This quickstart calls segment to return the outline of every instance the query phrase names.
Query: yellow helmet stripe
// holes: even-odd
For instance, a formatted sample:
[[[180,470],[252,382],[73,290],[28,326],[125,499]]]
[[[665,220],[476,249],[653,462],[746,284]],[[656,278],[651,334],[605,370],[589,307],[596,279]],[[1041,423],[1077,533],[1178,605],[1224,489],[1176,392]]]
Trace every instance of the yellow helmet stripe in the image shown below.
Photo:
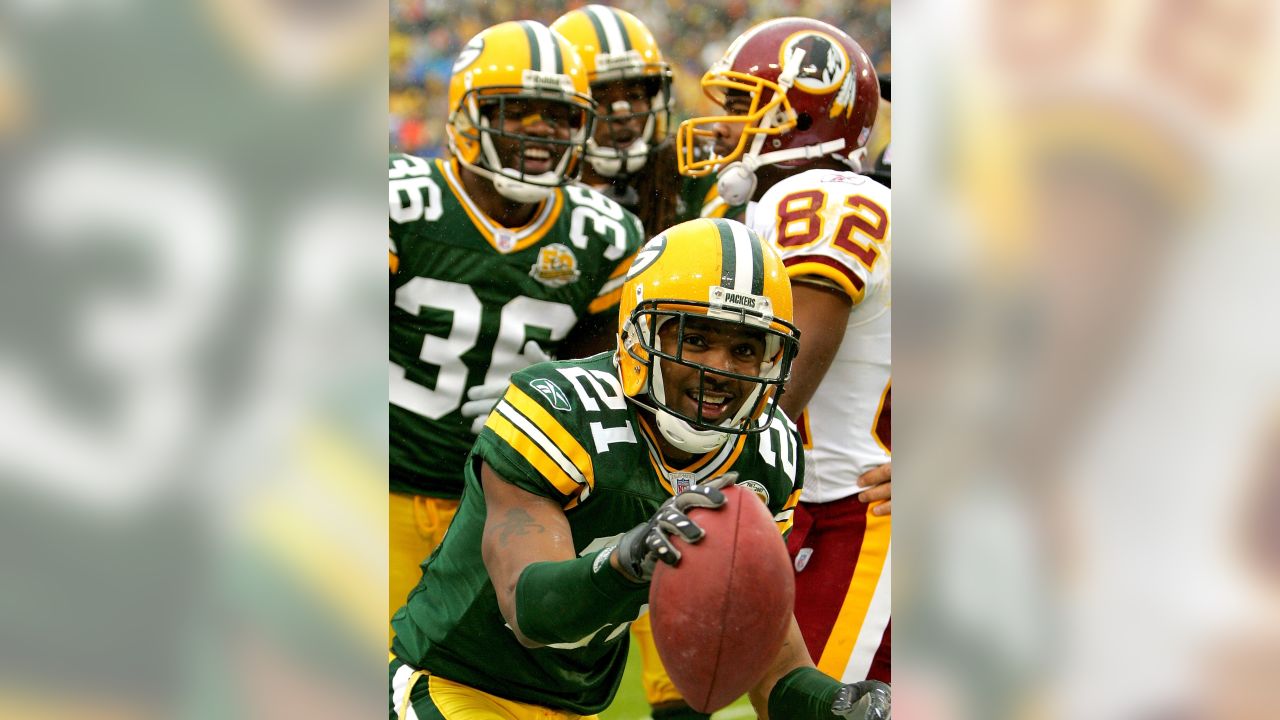
[[[584,10],[594,26],[601,50],[607,54],[620,54],[632,49],[629,35],[619,16],[612,8],[595,4],[586,6]]]

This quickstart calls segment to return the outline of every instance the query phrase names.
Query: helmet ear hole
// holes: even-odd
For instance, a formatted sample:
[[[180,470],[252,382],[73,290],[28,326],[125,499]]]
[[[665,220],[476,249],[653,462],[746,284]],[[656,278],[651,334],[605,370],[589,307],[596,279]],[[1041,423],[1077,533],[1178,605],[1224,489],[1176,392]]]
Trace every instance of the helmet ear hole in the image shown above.
[[[800,113],[797,118],[796,126],[795,130],[800,132],[807,131],[813,124],[813,119],[811,115],[807,113]]]

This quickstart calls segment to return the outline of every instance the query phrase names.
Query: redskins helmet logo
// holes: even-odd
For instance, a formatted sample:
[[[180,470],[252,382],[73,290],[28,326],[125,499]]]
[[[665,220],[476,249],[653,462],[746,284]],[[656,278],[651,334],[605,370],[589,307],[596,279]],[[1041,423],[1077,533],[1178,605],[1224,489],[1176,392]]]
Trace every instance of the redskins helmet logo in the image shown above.
[[[843,46],[832,38],[822,33],[810,31],[805,31],[789,37],[782,45],[780,59],[784,68],[788,58],[798,50],[804,53],[794,82],[795,86],[811,93],[818,94],[833,92],[843,84],[850,67],[850,60]]]

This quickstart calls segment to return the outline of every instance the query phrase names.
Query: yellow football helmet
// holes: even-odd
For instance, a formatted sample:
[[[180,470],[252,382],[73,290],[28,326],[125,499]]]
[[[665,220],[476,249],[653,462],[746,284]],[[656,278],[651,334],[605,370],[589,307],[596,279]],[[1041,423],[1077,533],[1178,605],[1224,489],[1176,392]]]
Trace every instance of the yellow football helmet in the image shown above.
[[[655,413],[659,430],[673,445],[687,452],[706,453],[721,447],[730,435],[763,431],[773,416],[798,347],[799,329],[794,325],[791,286],[781,257],[751,229],[735,220],[704,218],[677,224],[651,239],[635,256],[624,283],[619,313],[619,370],[625,395]],[[759,330],[764,334],[764,352],[759,375],[744,375],[706,366],[684,357],[684,324],[689,316],[706,317]],[[700,409],[696,418],[680,411],[665,393],[660,362],[677,363],[699,371],[700,397],[707,372],[756,385],[733,416],[718,424],[704,420]],[[681,324],[676,348],[663,347],[657,331],[669,320]]]
[[[450,116],[446,130],[452,153],[463,166],[492,181],[499,194],[518,202],[538,202],[577,177],[594,118],[594,101],[590,98],[586,72],[576,52],[565,38],[536,21],[505,22],[484,30],[469,41],[455,60],[449,87]],[[514,157],[504,164],[494,140],[515,142]],[[552,130],[564,137],[532,134],[530,126],[544,123],[554,128],[565,125],[569,131]],[[539,172],[525,172],[526,163],[543,161],[551,153],[550,169]],[[555,110],[534,113],[528,110],[530,101]],[[518,121],[521,132],[503,128],[509,121]]]
[[[666,138],[670,123],[672,73],[650,31],[637,17],[621,9],[595,4],[565,13],[551,25],[551,29],[559,32],[574,45],[586,69],[589,83],[596,92],[601,84],[619,81],[640,81],[648,98],[647,108],[637,110],[627,101],[614,102],[614,107],[599,108],[602,123],[606,114],[617,121],[644,116],[644,128],[637,138],[616,138],[611,146],[601,145],[593,137],[588,140],[586,157],[596,172],[605,177],[634,173],[643,168],[652,149]],[[611,132],[614,125],[606,123]]]

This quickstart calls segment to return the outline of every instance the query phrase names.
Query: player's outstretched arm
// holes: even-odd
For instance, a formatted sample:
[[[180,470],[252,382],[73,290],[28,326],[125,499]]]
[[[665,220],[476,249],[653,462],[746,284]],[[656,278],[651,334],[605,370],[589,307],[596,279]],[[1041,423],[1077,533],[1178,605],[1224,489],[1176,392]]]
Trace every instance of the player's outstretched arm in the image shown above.
[[[760,720],[850,720],[890,720],[891,694],[889,686],[875,680],[845,684],[829,677],[814,667],[797,624],[793,617],[787,636],[772,665],[758,684],[749,694],[751,702]]]
[[[522,644],[532,647],[542,644],[532,641],[523,634],[518,622],[516,591],[522,573],[533,563],[570,561],[575,559],[572,536],[568,521],[559,505],[550,499],[533,494],[505,481],[486,462],[480,471],[487,512],[482,544],[482,557],[496,593],[500,610]]]
[[[480,471],[487,513],[482,545],[483,559],[493,585],[501,613],[518,640],[527,647],[584,643],[601,630],[635,620],[648,597],[647,577],[643,583],[620,569],[616,562],[617,545],[576,557],[569,523],[560,506],[548,498],[526,491],[506,481],[485,463]],[[664,532],[670,516],[662,514],[669,508],[665,503],[658,513],[668,520],[658,522]]]

